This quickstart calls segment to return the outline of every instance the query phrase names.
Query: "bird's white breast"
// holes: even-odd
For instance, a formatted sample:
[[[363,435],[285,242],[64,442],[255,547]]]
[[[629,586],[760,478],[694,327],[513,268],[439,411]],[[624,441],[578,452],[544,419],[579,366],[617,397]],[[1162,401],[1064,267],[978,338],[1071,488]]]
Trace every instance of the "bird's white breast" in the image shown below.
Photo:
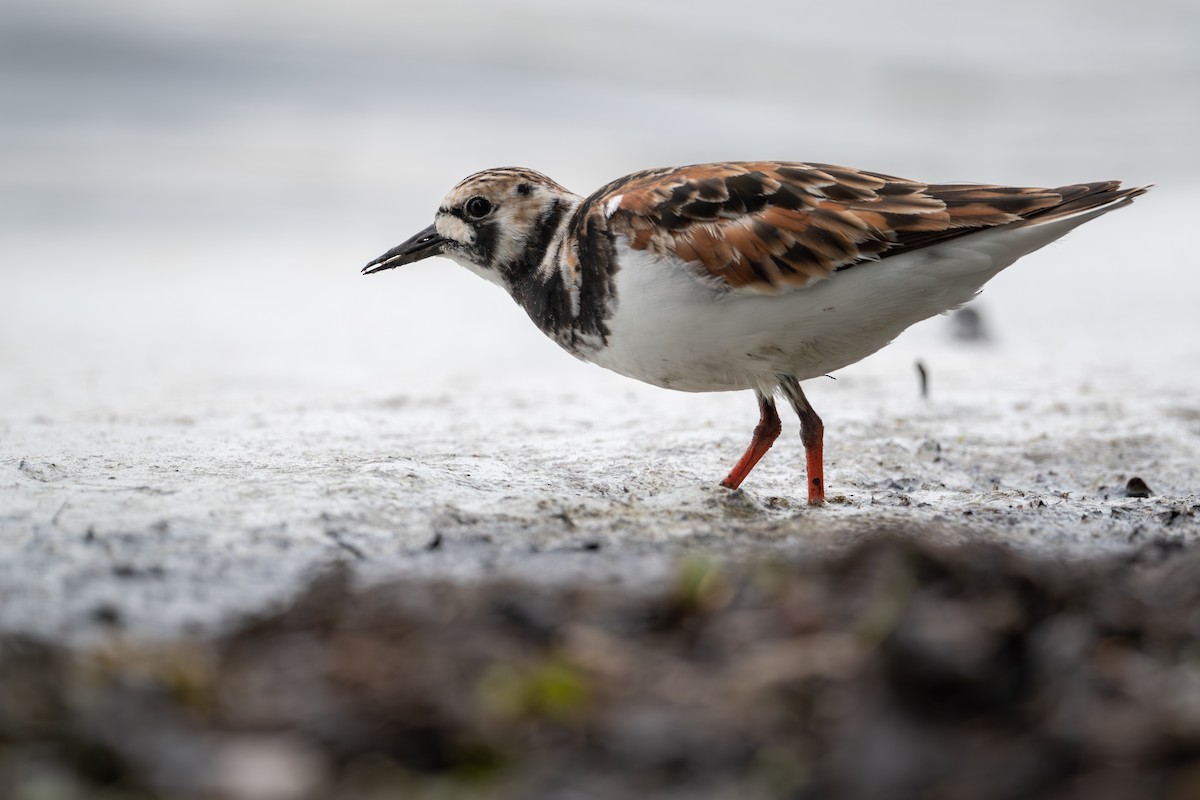
[[[654,385],[688,391],[715,391],[773,387],[780,373],[802,380],[831,372],[873,354],[913,323],[966,303],[999,269],[1069,230],[1072,225],[1054,231],[1032,228],[996,229],[844,270],[803,288],[774,295],[742,293],[708,286],[688,271],[687,265],[633,249],[621,238],[616,244],[615,311],[608,321],[609,333],[606,347],[586,357],[603,367]]]

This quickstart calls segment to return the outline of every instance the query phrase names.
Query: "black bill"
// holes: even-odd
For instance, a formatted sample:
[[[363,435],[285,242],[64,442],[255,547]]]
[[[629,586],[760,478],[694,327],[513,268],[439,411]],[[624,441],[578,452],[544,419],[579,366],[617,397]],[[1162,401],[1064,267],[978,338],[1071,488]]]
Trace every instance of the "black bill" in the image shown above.
[[[362,274],[366,275],[412,263],[430,257],[440,255],[444,250],[447,240],[438,233],[432,224],[414,236],[366,265],[362,270]]]

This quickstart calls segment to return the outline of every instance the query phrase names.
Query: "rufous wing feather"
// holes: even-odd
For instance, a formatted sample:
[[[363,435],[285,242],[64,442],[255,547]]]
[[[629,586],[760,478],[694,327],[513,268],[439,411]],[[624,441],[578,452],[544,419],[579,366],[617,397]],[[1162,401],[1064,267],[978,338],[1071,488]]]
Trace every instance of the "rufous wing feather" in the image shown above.
[[[734,162],[645,171],[614,181],[588,198],[588,214],[614,234],[626,237],[630,247],[686,262],[704,282],[732,289],[769,293],[805,286],[844,268],[926,246],[979,229],[1081,211],[1140,193],[1139,189],[1123,190],[1113,181],[1050,189],[971,184],[926,184],[882,174],[831,165],[790,162]]]

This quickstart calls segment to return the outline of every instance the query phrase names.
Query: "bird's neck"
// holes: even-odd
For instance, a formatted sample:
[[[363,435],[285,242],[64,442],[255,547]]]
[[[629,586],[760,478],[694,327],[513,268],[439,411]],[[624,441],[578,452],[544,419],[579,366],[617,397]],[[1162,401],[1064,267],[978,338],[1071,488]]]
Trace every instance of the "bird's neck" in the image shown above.
[[[572,196],[559,200],[546,211],[531,230],[524,252],[516,264],[502,270],[509,293],[543,332],[574,355],[583,358],[605,344],[608,334],[606,321],[611,310],[608,301],[611,294],[612,240],[607,230],[600,230],[581,205],[581,198]]]

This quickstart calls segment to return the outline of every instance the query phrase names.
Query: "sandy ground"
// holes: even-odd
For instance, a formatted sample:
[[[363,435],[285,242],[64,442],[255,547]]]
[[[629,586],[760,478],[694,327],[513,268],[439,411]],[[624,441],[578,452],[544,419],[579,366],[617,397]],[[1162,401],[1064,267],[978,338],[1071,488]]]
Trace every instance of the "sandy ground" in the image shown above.
[[[397,369],[356,378],[337,371],[307,388],[277,377],[248,382],[246,357],[190,363],[185,376],[147,377],[141,367],[100,376],[65,356],[59,365],[29,362],[12,403],[35,396],[3,421],[4,454],[0,504],[0,628],[71,637],[119,628],[143,636],[211,629],[239,614],[283,603],[305,578],[334,562],[347,562],[363,582],[407,574],[471,579],[508,574],[554,583],[609,582],[632,588],[655,586],[685,552],[740,559],[781,553],[791,559],[820,555],[883,531],[902,529],[936,540],[997,542],[1050,558],[1084,559],[1152,544],[1190,544],[1200,536],[1200,418],[1196,358],[1184,369],[1195,336],[1131,342],[1118,325],[1077,329],[1051,344],[1059,299],[1007,305],[1003,296],[1040,268],[1064,274],[1075,267],[1041,254],[1018,266],[980,312],[992,340],[963,343],[951,318],[932,319],[868,362],[811,385],[810,398],[826,419],[829,506],[815,510],[804,505],[803,456],[794,425],[738,493],[715,485],[743,449],[756,417],[749,395],[688,395],[639,386],[519,337],[515,356],[495,337],[476,348],[460,337],[448,343],[455,367],[413,372],[404,348],[380,350]],[[492,288],[465,283],[486,324],[523,332],[528,323]],[[433,291],[455,273],[437,268],[373,283],[379,294]],[[1062,261],[1083,251],[1100,259],[1083,230],[1054,254]],[[385,338],[403,324],[370,318],[354,323]],[[1022,320],[1044,314],[1037,324],[1005,337],[1004,316]],[[1136,475],[1150,485],[1150,498],[1128,497],[1125,483]],[[930,397],[918,393],[917,359],[930,374]],[[1140,207],[1095,226],[1133,224]],[[1134,325],[1156,315],[1136,307],[1127,311]],[[352,264],[336,279],[357,286]],[[164,346],[139,340],[150,357]],[[354,329],[330,335],[341,341],[359,334]]]
[[[285,603],[306,576],[341,561],[364,583],[407,574],[472,579],[509,574],[562,585],[588,581],[651,588],[688,552],[735,560],[777,553],[804,560],[893,527],[935,540],[998,542],[1049,558],[1083,559],[1157,542],[1168,548],[1197,539],[1200,483],[1200,273],[1180,237],[1200,214],[1194,146],[1200,126],[1194,8],[1160,1],[1156,15],[1118,5],[1065,4],[1030,27],[1020,13],[987,20],[941,14],[936,3],[877,6],[870,25],[857,8],[827,7],[804,30],[862,28],[863,58],[845,63],[843,36],[796,36],[789,28],[730,30],[726,3],[699,4],[685,21],[640,3],[595,10],[529,1],[504,14],[483,3],[444,4],[413,17],[361,0],[350,11],[314,4],[95,7],[80,2],[68,16],[19,2],[2,34],[0,93],[9,109],[0,128],[0,629],[72,638],[118,629],[139,637],[213,629],[246,612]],[[750,396],[689,396],[643,387],[570,359],[541,337],[509,300],[464,271],[440,260],[364,280],[357,267],[426,225],[440,195],[466,172],[503,163],[526,163],[583,192],[632,169],[673,163],[762,156],[841,162],[924,179],[1053,184],[1107,178],[1160,185],[1150,195],[1008,269],[977,302],[989,339],[965,343],[946,317],[927,321],[870,360],[805,388],[826,422],[827,508],[805,507],[796,423],[737,494],[716,485],[746,445],[757,414]],[[693,54],[760,51],[751,82],[738,65]],[[1137,475],[1153,496],[1128,498],[1123,487]],[[931,374],[931,396],[919,396],[916,361]],[[770,19],[796,13],[789,3],[761,7]],[[1012,40],[1038,55],[1014,64]],[[455,32],[468,37],[452,54],[443,44]],[[538,47],[510,47],[534,32]]]

